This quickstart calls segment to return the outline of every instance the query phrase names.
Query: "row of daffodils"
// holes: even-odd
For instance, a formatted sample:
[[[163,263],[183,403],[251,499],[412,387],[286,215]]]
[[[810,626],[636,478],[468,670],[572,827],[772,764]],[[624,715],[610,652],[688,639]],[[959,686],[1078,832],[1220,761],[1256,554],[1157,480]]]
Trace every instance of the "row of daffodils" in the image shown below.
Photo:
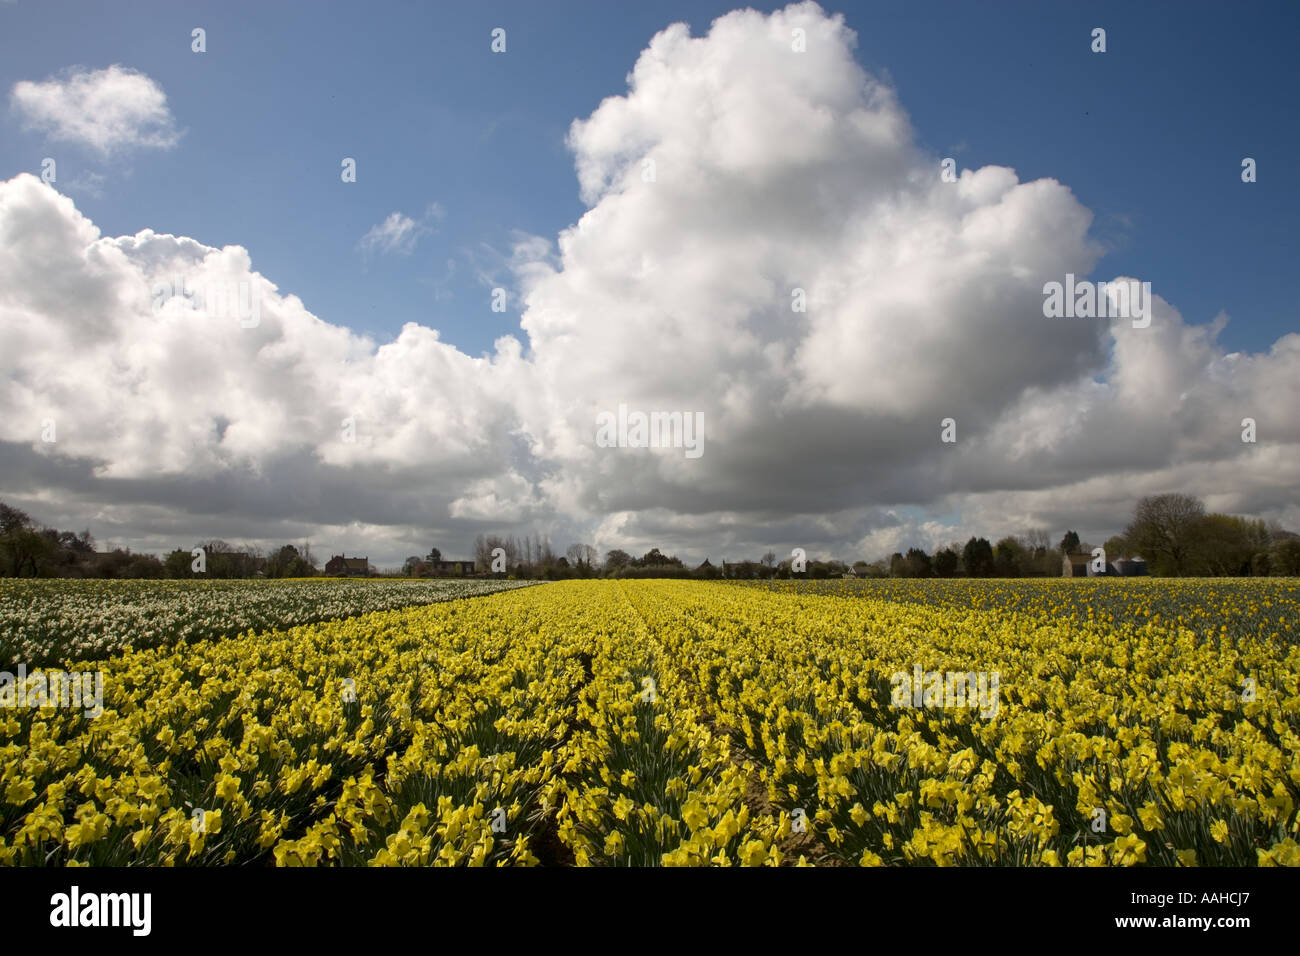
[[[1230,865],[1298,865],[1300,653],[1294,638],[1300,582],[1256,579],[1227,586],[1176,582],[928,583],[906,591],[842,585],[745,585],[680,581],[575,581],[223,639],[123,651],[93,665],[102,673],[102,707],[20,706],[12,691],[0,715],[0,862],[19,865]]]
[[[0,579],[0,664],[56,664],[68,658],[86,659],[124,650],[164,646],[181,641],[232,636],[251,630],[269,630],[491,593],[528,583],[485,579],[444,579],[422,580],[380,579],[315,579],[287,580],[78,580]]]

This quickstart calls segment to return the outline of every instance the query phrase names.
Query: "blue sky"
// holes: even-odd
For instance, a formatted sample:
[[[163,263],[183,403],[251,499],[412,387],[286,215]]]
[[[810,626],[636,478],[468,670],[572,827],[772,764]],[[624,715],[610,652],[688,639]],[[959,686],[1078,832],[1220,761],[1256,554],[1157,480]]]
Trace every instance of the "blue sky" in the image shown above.
[[[518,331],[518,299],[504,315],[489,310],[488,281],[510,282],[502,263],[515,229],[552,239],[584,212],[565,139],[570,123],[626,89],[625,77],[653,33],[680,19],[698,35],[732,5],[713,3],[345,3],[311,4],[133,2],[108,4],[21,1],[0,6],[0,81],[40,80],[74,64],[96,69],[119,63],[150,75],[164,90],[183,137],[177,148],[106,162],[73,146],[50,144],[10,112],[0,127],[0,176],[38,170],[42,156],[56,155],[65,180],[91,170],[106,176],[101,198],[74,193],[79,208],[108,235],[132,234],[144,228],[249,248],[255,267],[321,317],[387,342],[410,320],[430,326],[471,356],[490,350],[496,336]],[[1220,339],[1227,349],[1265,350],[1280,334],[1300,328],[1291,281],[1300,245],[1294,225],[1300,204],[1290,165],[1300,153],[1293,47],[1300,11],[1295,3],[885,3],[826,4],[858,32],[858,61],[896,87],[924,147],[963,166],[1009,165],[1023,180],[1056,177],[1096,214],[1092,234],[1110,249],[1095,276],[1139,275],[1197,324],[1226,309],[1232,319]],[[395,210],[418,221],[432,202],[443,210],[408,255],[365,255],[359,239]],[[338,164],[345,155],[358,159],[358,183],[341,184]],[[1106,54],[1089,51],[1089,31],[1096,25],[1108,29]],[[1259,182],[1240,183],[1241,157],[1258,160]],[[207,29],[208,53],[190,52],[190,29]],[[490,30],[507,29],[507,53],[490,52]]]

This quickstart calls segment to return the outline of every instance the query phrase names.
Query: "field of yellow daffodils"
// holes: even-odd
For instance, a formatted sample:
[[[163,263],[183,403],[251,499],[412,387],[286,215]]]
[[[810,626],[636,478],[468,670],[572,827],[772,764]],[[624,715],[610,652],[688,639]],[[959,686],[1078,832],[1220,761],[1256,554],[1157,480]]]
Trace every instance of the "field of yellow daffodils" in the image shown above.
[[[0,835],[0,863],[15,865],[1081,865],[1300,865],[1300,647],[1300,581],[1251,578],[1227,583],[1152,580],[707,583],[690,581],[572,581],[213,640],[125,649],[80,668],[102,672],[102,709],[16,705],[14,679],[0,680]]]

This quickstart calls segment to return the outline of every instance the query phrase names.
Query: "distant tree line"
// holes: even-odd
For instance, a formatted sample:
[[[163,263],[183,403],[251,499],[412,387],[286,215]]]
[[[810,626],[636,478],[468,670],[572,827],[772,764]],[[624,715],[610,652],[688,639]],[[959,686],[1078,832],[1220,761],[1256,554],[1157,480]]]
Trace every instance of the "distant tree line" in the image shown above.
[[[24,512],[0,501],[0,576],[86,576],[101,577],[120,576],[114,572],[122,565],[132,565],[138,556],[123,554],[122,559],[114,561],[96,553],[94,540],[88,529],[78,533],[63,531],[37,524]]]
[[[1133,520],[1121,536],[1107,543],[1107,555],[1114,549],[1138,552],[1147,560],[1153,573],[1168,576],[1293,576],[1300,575],[1300,535],[1282,529],[1277,523],[1217,513],[1206,513],[1203,503],[1194,497],[1181,494],[1163,494],[1143,498],[1135,509]]]
[[[1036,528],[1022,535],[1006,535],[994,543],[982,536],[952,542],[931,554],[916,546],[871,563],[861,559],[850,567],[838,560],[808,560],[802,572],[794,573],[791,558],[779,562],[770,550],[759,561],[740,560],[716,566],[707,561],[691,569],[674,557],[665,557],[656,547],[637,560],[622,550],[608,551],[599,572],[608,577],[668,577],[762,579],[839,577],[848,574],[868,578],[1060,577],[1065,554],[1093,555],[1094,545],[1081,539],[1076,531],[1068,529],[1054,545],[1050,531]],[[1102,546],[1110,563],[1120,558],[1143,557],[1151,575],[1164,576],[1300,576],[1300,536],[1264,520],[1207,512],[1202,502],[1191,496],[1172,493],[1144,497],[1135,507],[1132,519],[1123,532],[1110,538]]]
[[[321,573],[315,557],[311,552],[309,544],[304,544],[301,549],[293,544],[286,544],[266,555],[254,548],[234,546],[218,538],[198,543],[192,550],[177,549],[167,554],[162,562],[168,578],[210,578],[229,579],[255,577],[278,578],[312,577]],[[201,570],[195,570],[196,557],[193,550],[202,550]]]
[[[872,578],[1059,577],[1064,554],[1091,554],[1094,546],[1069,529],[1054,546],[1049,531],[1037,528],[1023,535],[1006,535],[993,544],[983,536],[952,542],[930,554],[917,546],[876,561],[807,560],[802,571],[795,572],[791,557],[778,562],[772,550],[757,560],[726,561],[718,566],[706,560],[694,568],[655,547],[638,558],[619,548],[607,551],[602,561],[591,544],[573,544],[562,554],[555,553],[547,536],[479,535],[474,545],[474,574],[549,580],[589,577],[731,579],[829,578],[849,575]],[[1103,543],[1108,561],[1141,555],[1151,574],[1161,576],[1300,576],[1300,535],[1282,529],[1277,523],[1206,511],[1202,502],[1191,496],[1172,493],[1145,497],[1139,501],[1126,530]],[[121,549],[99,553],[88,529],[78,533],[44,527],[19,510],[0,502],[0,576],[123,578],[185,578],[308,577],[322,573],[310,546],[285,545],[268,554],[215,539],[196,544],[203,552],[203,572],[195,571],[193,550],[176,549],[162,558]],[[424,559],[413,555],[396,574],[419,577],[445,573],[441,551],[434,547]]]
[[[19,577],[120,578],[203,578],[308,577],[320,573],[309,545],[299,547],[287,544],[268,555],[250,547],[236,547],[220,540],[201,541],[194,547],[203,551],[203,573],[195,572],[193,550],[177,549],[162,557],[119,548],[100,553],[88,529],[78,533],[43,526],[21,510],[0,502],[0,576]]]
[[[540,579],[551,580],[595,577],[601,575],[597,563],[598,554],[591,545],[578,543],[570,545],[564,554],[558,554],[552,548],[549,537],[534,533],[531,537],[527,534],[521,537],[478,534],[475,542],[474,559],[476,573],[513,577],[519,579]]]
[[[1123,532],[1102,544],[1108,563],[1122,557],[1143,557],[1150,573],[1159,576],[1300,576],[1300,535],[1282,529],[1277,523],[1224,514],[1207,513],[1202,502],[1192,496],[1172,493],[1144,497],[1135,507],[1132,520]],[[1060,577],[1064,554],[1092,554],[1094,547],[1072,530],[1066,532],[1054,548],[1049,547],[1050,537],[1045,530],[1034,530],[1023,536],[1006,536],[993,545],[984,537],[972,537],[963,545],[954,542],[931,556],[916,547],[871,564],[857,562],[854,573],[869,577]]]

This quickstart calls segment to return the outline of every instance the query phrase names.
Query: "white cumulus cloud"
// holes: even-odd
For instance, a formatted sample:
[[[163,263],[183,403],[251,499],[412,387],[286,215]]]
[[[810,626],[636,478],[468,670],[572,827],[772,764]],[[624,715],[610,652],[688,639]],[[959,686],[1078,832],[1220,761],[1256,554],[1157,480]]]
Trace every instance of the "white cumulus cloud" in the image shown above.
[[[92,70],[76,67],[42,81],[20,81],[11,89],[11,108],[20,115],[27,127],[45,132],[51,139],[83,145],[104,157],[136,148],[172,148],[180,139],[162,87],[144,73],[114,64],[104,69]]]

